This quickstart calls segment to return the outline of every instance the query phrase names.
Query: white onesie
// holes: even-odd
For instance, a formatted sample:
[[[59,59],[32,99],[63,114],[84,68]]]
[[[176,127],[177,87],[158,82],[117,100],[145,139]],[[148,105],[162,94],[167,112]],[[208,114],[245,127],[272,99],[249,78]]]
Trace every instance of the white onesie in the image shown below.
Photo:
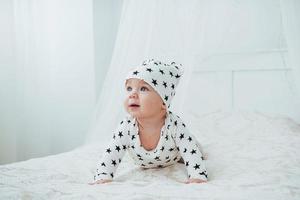
[[[120,123],[115,133],[111,142],[104,152],[101,160],[98,164],[97,170],[94,179],[95,181],[103,179],[111,180],[112,179],[121,160],[127,150],[137,165],[144,168],[165,167],[177,163],[182,158],[187,169],[189,178],[207,180],[207,172],[204,164],[200,146],[195,137],[190,133],[181,119],[170,111],[167,112],[165,123],[161,130],[161,135],[157,147],[149,151],[142,146],[140,141],[136,119],[129,115],[124,118]]]

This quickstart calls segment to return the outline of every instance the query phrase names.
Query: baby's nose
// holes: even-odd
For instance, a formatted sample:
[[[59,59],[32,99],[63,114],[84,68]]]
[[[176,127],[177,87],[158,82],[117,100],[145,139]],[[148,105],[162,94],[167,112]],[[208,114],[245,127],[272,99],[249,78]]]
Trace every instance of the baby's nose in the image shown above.
[[[136,91],[132,91],[129,96],[131,98],[136,98],[138,96]]]

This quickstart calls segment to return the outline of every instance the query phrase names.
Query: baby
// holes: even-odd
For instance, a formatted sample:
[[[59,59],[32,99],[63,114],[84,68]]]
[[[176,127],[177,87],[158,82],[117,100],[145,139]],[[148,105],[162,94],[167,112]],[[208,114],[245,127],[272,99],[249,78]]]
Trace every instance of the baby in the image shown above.
[[[126,78],[125,85],[127,94],[124,102],[124,106],[128,114],[120,123],[113,137],[112,141],[106,149],[98,165],[93,184],[99,184],[111,182],[115,175],[116,169],[127,150],[137,165],[143,168],[159,168],[169,166],[179,162],[184,163],[187,169],[188,175],[188,180],[184,183],[198,183],[207,182],[207,172],[204,164],[200,146],[196,139],[188,130],[181,118],[168,110],[170,106],[171,101],[175,94],[175,89],[182,75],[178,65],[174,62],[167,64],[152,59],[146,61],[140,66],[130,72]]]

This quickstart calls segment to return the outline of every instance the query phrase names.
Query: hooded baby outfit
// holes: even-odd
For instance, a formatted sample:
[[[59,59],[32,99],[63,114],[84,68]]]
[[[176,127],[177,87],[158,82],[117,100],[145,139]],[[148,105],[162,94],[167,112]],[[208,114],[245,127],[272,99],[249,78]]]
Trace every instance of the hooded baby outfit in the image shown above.
[[[142,65],[129,72],[126,79],[135,78],[143,80],[147,83],[159,94],[167,108],[165,122],[161,130],[159,142],[155,148],[151,150],[146,150],[140,142],[138,124],[137,120],[129,114],[120,122],[118,127],[114,133],[112,140],[104,151],[101,159],[97,165],[97,170],[94,179],[95,181],[103,179],[107,180],[111,180],[114,178],[117,168],[126,152],[130,153],[130,156],[139,167],[146,168],[165,167],[176,163],[182,159],[186,167],[189,178],[207,180],[208,176],[203,159],[200,145],[194,136],[190,133],[185,124],[180,117],[170,111],[169,110],[171,101],[175,95],[175,90],[183,73],[180,69],[181,65],[174,62],[168,64],[152,59],[144,61]]]

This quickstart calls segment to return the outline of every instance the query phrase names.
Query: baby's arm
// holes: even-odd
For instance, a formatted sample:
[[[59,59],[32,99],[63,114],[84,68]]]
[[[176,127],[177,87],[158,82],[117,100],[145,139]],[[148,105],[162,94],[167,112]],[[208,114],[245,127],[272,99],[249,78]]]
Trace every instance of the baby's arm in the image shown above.
[[[111,182],[114,177],[117,168],[122,159],[126,152],[127,148],[129,144],[129,138],[127,132],[127,119],[125,118],[119,125],[113,136],[113,137],[109,145],[105,148],[100,161],[97,165],[97,169],[96,173],[94,177],[94,182],[90,184],[99,184],[104,183]]]
[[[174,125],[177,126],[176,131],[175,141],[177,146],[184,161],[186,168],[187,166],[188,176],[189,180],[185,183],[197,183],[206,182],[208,177],[204,162],[203,161],[203,156],[200,148],[195,137],[191,134],[189,132],[182,120],[179,117],[175,120]]]

